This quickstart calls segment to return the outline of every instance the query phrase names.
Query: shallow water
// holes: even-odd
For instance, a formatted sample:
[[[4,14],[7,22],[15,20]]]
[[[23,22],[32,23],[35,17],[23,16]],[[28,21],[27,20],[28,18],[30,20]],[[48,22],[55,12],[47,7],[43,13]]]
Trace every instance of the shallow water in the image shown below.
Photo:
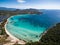
[[[28,14],[22,15],[18,15],[12,16],[9,18],[8,18],[7,22],[8,22],[6,26],[6,28],[11,34],[19,39],[21,39],[27,41],[27,42],[32,41],[32,42],[39,41],[40,37],[40,35],[50,27],[57,23],[59,23],[60,22],[59,18],[60,19],[59,15],[46,11],[45,14],[39,15],[35,14],[35,15]],[[47,12],[48,12],[48,13],[47,14]]]

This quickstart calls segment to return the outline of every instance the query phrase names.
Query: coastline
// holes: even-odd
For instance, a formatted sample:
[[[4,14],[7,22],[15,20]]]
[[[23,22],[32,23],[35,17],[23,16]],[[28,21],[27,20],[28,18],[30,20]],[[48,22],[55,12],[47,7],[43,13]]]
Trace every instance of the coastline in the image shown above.
[[[6,21],[4,28],[5,26],[5,30],[6,32],[9,36],[10,38],[11,36],[11,42],[21,44],[25,44],[27,43],[22,40],[19,40],[19,39],[15,37],[7,31],[6,26],[7,22]]]

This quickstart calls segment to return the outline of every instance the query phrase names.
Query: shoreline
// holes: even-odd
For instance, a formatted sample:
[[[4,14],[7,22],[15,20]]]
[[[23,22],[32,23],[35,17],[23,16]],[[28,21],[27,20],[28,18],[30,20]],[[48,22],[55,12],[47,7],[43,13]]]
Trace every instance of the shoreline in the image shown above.
[[[11,36],[11,42],[21,44],[25,44],[27,43],[22,40],[19,40],[19,39],[15,37],[7,31],[6,26],[7,22],[6,21],[4,28],[5,26],[5,30],[6,32],[9,36],[10,38]]]

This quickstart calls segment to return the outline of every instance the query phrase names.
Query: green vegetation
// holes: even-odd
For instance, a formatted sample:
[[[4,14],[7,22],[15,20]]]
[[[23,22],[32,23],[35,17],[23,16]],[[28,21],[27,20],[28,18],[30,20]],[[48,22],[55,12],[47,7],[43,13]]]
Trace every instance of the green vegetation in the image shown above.
[[[4,25],[5,25],[6,20],[4,20],[0,25],[0,44],[3,45],[5,43],[10,42],[6,40],[8,36],[5,31]]]
[[[4,24],[5,26],[5,22],[8,20],[4,20],[0,25],[0,31],[1,31],[0,35],[5,35],[6,34],[7,35],[5,31]]]
[[[49,45],[51,44],[52,45],[60,45],[60,23],[57,23],[59,24],[55,24],[57,25],[52,28],[48,30],[46,34],[42,36],[41,41],[42,42]]]

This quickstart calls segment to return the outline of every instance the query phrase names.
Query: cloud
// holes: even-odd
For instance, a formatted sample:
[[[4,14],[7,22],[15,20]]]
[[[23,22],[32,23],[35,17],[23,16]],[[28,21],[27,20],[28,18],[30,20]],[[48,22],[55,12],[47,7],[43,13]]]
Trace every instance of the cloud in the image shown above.
[[[27,1],[23,0],[16,0],[20,3],[25,3]]]

